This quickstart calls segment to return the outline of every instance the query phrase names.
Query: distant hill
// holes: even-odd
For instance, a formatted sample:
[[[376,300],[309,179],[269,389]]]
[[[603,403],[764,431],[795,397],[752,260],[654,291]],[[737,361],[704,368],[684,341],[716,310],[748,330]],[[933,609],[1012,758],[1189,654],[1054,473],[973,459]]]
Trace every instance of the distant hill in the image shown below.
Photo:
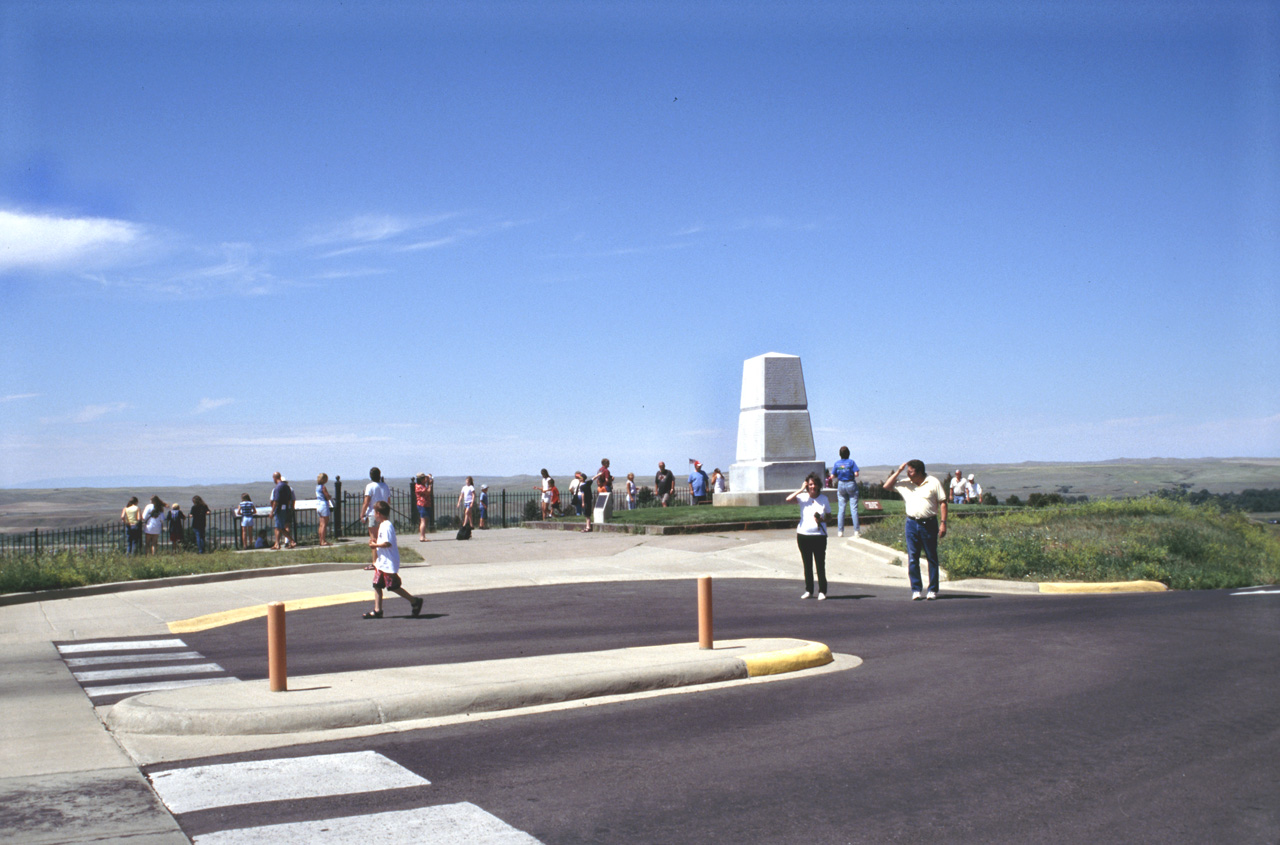
[[[208,485],[127,485],[104,487],[0,488],[0,532],[11,532],[93,525],[116,520],[131,496],[137,496],[143,505],[154,494],[167,503],[178,502],[187,509],[193,495],[200,495],[214,510],[235,505],[247,491],[256,503],[268,502],[272,486],[269,480]],[[527,475],[500,477],[476,475],[475,485],[488,484],[493,492],[503,488],[529,490],[538,485],[539,478]],[[437,476],[434,481],[439,504],[456,497],[466,477],[460,476]],[[298,498],[310,498],[314,495],[315,479],[289,479]],[[343,480],[343,491],[361,493],[369,478]],[[410,478],[387,478],[392,488],[409,489]],[[331,479],[328,485],[330,495],[336,495],[336,483]],[[573,475],[570,471],[563,482],[557,477],[557,482],[565,487]]]
[[[973,472],[984,489],[1003,499],[1014,493],[1024,500],[1034,492],[1101,497],[1125,497],[1181,487],[1194,491],[1206,489],[1213,493],[1238,492],[1247,489],[1280,488],[1280,458],[1211,458],[1190,460],[1154,458],[1081,463],[958,464],[927,462],[929,473],[941,477],[959,467],[966,476]],[[0,489],[0,531],[10,532],[93,524],[115,520],[132,494],[143,501],[156,494],[166,502],[178,501],[187,506],[197,493],[214,509],[233,506],[246,491],[258,502],[268,500],[271,485],[267,480],[213,485],[123,485],[108,487],[55,487],[39,489]],[[539,479],[531,475],[474,477],[477,484],[489,484],[493,494],[504,488],[523,491],[537,486]],[[454,499],[464,480],[462,476],[439,477],[435,479],[439,508]],[[864,466],[861,480],[873,482],[883,479],[892,468],[885,466]],[[290,479],[299,498],[311,497],[314,486],[312,479]],[[361,492],[368,479],[344,479],[344,491]],[[572,470],[553,474],[563,490],[572,478]],[[407,488],[408,478],[387,479],[394,488]],[[637,479],[641,485],[652,483],[652,474]]]

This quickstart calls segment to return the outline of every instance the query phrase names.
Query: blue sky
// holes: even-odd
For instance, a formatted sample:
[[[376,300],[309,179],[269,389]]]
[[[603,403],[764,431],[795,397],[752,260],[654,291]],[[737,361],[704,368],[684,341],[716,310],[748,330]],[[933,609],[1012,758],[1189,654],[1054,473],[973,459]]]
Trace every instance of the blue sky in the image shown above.
[[[390,473],[501,474],[593,468],[607,454],[617,470],[651,474],[656,461],[733,464],[742,360],[772,350],[801,356],[820,458],[847,443],[861,464],[1280,455],[1280,8],[1274,3],[199,3],[7,3],[0,12],[0,300],[6,331],[0,375],[0,483],[134,476],[229,480],[326,472],[359,479],[373,463]]]

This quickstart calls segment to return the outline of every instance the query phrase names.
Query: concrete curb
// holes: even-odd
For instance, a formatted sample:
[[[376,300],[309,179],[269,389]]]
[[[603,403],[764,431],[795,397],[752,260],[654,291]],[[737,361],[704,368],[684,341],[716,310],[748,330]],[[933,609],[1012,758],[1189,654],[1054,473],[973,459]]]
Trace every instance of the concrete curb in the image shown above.
[[[1170,588],[1160,582],[1140,580],[1141,581],[1079,583],[1071,582],[1047,582],[1038,584],[1040,593],[1049,594],[1115,593],[1152,592],[1164,592]]]
[[[802,646],[793,649],[777,651],[743,658],[749,677],[756,677],[802,670],[827,665],[835,660],[827,645],[814,642],[810,642]]]
[[[364,563],[313,563],[196,574],[135,581],[117,582],[41,591],[4,594],[0,595],[0,606],[49,601],[71,598],[136,591],[279,576],[363,569]]]
[[[563,655],[550,655],[471,663],[408,667],[290,678],[290,692],[272,693],[266,680],[193,687],[145,694],[126,699],[110,709],[104,721],[113,732],[138,735],[257,735],[329,730],[512,709],[583,699],[737,680],[822,666],[834,661],[827,646],[806,640],[768,640],[723,641],[710,651],[688,644]]]

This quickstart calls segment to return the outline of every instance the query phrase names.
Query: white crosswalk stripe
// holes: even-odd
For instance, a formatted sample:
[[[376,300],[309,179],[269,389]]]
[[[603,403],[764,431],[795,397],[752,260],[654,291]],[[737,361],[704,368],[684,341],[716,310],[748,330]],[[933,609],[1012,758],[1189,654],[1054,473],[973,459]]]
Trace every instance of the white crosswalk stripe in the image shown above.
[[[349,843],[364,845],[540,845],[539,840],[511,826],[475,805],[465,802],[376,814],[221,831],[195,836],[192,842],[198,845],[308,845],[318,842],[334,845]]]
[[[61,655],[108,651],[137,651],[150,649],[171,648],[185,648],[186,644],[182,639],[173,639],[121,641],[90,643],[74,643],[58,645],[57,647]]]
[[[182,675],[220,673],[225,671],[218,663],[206,663],[186,665],[167,665],[121,669],[72,672],[77,681],[84,682],[152,677],[168,675]]]
[[[469,802],[270,824],[271,815],[284,811],[284,802],[353,796],[430,786],[430,781],[377,752],[363,751],[193,766],[149,772],[149,778],[158,796],[183,825],[183,814],[197,814],[188,820],[198,829],[192,840],[195,845],[310,845],[319,841],[329,845],[504,845],[540,845],[538,840]],[[225,820],[227,808],[241,807],[254,821],[267,820],[266,824],[200,832],[201,811],[220,810]],[[400,807],[420,794],[424,800],[430,796],[430,789],[419,793],[397,793]],[[370,798],[358,798],[355,806],[369,806]],[[336,803],[316,805],[322,808],[343,806]]]
[[[72,674],[95,704],[109,704],[131,695],[184,687],[237,681],[220,664],[210,661],[198,651],[191,650],[181,638],[143,639],[57,644],[58,650]]]
[[[194,679],[167,681],[158,681],[146,683],[84,687],[85,692],[92,698],[98,698],[114,696],[128,696],[148,692],[182,688],[196,686],[238,682],[238,678],[223,676]]]
[[[200,766],[153,773],[150,780],[163,802],[175,813],[257,802],[344,795],[398,788],[430,785],[427,780],[374,751],[357,752]]]
[[[151,662],[158,662],[205,659],[203,655],[196,651],[187,651],[174,653],[118,654],[103,656],[76,658],[63,658],[66,665],[72,668],[112,664],[121,664]]]

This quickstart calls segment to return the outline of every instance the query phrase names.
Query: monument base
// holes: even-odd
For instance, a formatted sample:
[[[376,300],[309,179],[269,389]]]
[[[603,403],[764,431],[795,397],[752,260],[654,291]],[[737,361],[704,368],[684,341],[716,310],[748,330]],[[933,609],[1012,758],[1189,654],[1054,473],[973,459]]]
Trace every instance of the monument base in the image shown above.
[[[715,493],[712,502],[713,506],[720,507],[750,507],[772,505],[787,504],[786,497],[790,495],[799,487],[798,482],[795,487],[784,490],[774,490],[738,493],[733,492]],[[821,491],[827,496],[831,513],[835,510],[837,493],[835,489],[828,488]]]
[[[809,473],[816,473],[822,479],[826,468],[822,461],[808,460],[797,461],[753,461],[736,463],[730,466],[729,477],[729,490],[742,493],[784,491],[788,493],[800,488]]]

